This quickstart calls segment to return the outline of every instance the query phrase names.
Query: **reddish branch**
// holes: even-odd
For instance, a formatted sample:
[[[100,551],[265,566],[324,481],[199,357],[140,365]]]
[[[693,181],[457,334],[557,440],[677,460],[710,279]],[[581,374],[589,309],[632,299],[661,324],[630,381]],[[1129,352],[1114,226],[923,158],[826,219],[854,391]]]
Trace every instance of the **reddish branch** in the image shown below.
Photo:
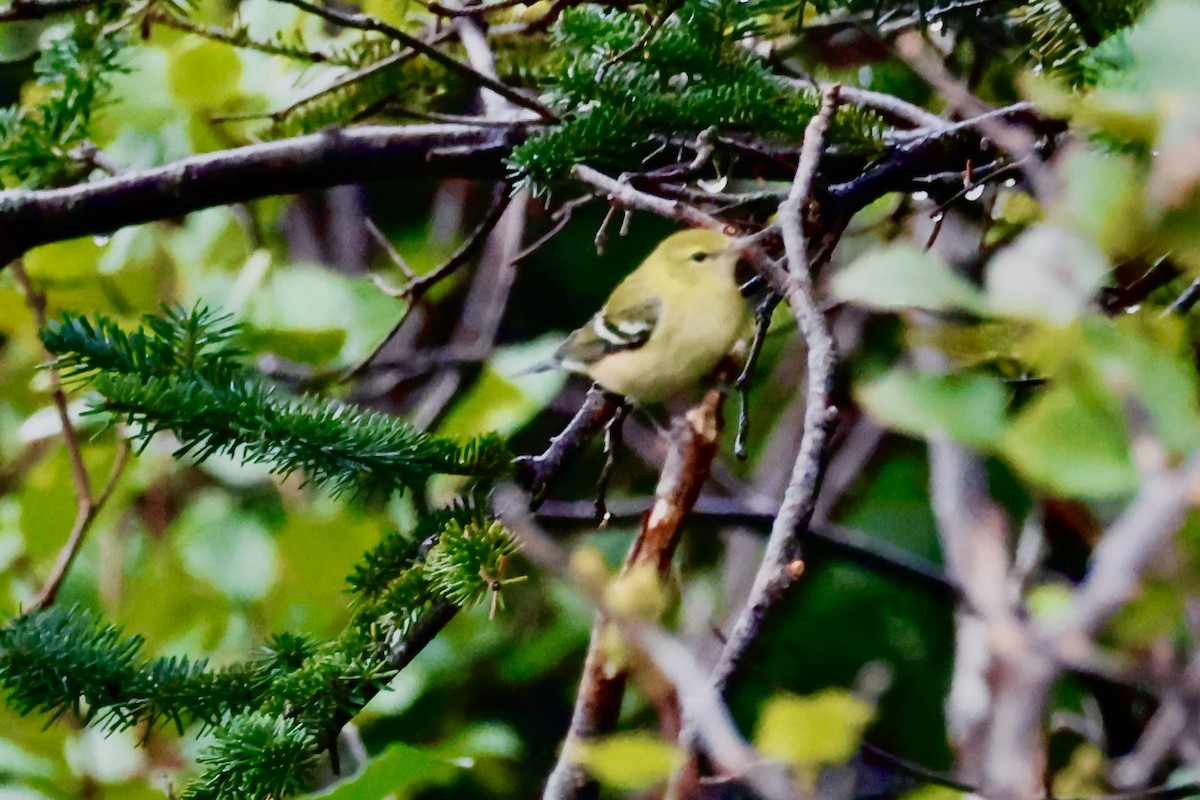
[[[49,370],[52,398],[61,423],[64,444],[66,448],[76,495],[77,511],[71,530],[50,574],[27,610],[31,613],[53,604],[95,520],[114,490],[127,462],[129,446],[123,437],[118,440],[117,450],[108,478],[98,493],[94,490],[90,475],[84,462],[78,434],[70,417],[68,404],[59,374],[54,368]],[[17,261],[12,264],[12,272],[25,294],[27,304],[40,331],[46,324],[46,300],[44,295],[34,287],[25,272],[21,263]]]
[[[721,408],[724,395],[715,387],[694,407],[674,420],[667,435],[668,451],[655,494],[655,501],[629,551],[622,569],[622,575],[637,567],[652,566],[664,580],[668,577],[673,556],[680,539],[682,524],[694,506],[711,468],[722,430]],[[598,618],[595,625],[570,727],[560,759],[550,777],[543,796],[544,800],[578,800],[597,797],[598,787],[570,757],[574,743],[611,732],[615,727],[628,674],[626,669],[614,669],[608,662],[599,640],[607,620]]]

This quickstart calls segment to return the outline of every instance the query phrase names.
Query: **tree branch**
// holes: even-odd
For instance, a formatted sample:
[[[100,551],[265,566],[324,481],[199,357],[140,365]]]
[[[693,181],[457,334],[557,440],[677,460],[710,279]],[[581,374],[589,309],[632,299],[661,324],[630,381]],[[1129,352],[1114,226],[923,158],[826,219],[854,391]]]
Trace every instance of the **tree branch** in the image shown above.
[[[833,340],[815,295],[801,213],[811,194],[828,126],[839,102],[838,87],[834,86],[826,96],[821,109],[807,127],[799,165],[788,197],[779,208],[779,223],[783,233],[788,266],[787,273],[776,278],[783,283],[783,293],[807,346],[807,397],[801,445],[784,498],[772,528],[764,558],[754,582],[749,599],[741,611],[713,672],[714,685],[724,688],[764,622],[767,613],[801,572],[800,541],[812,514],[820,484],[829,435],[836,420],[836,409],[831,405],[832,382],[836,359]]]
[[[49,17],[80,10],[94,4],[95,0],[14,0],[5,8],[0,10],[0,23],[39,20]]]
[[[378,32],[395,40],[449,69],[464,75],[477,84],[494,92],[517,106],[533,111],[542,119],[548,122],[557,121],[557,116],[543,105],[498,80],[460,61],[422,40],[387,23],[364,14],[348,14],[305,0],[280,0],[336,24],[360,30]]]
[[[525,138],[524,127],[502,130],[447,124],[401,126],[368,126],[340,129],[195,156],[143,171],[132,171],[88,183],[60,189],[0,191],[0,266],[7,263],[34,246],[86,235],[107,234],[126,226],[170,218],[210,207],[390,177],[450,174],[465,177],[501,177],[510,147]]]
[[[78,435],[70,417],[68,403],[58,371],[51,366],[49,370],[52,398],[60,420],[64,444],[68,455],[76,495],[77,511],[70,533],[49,575],[27,610],[30,614],[53,604],[97,515],[107,502],[124,470],[129,452],[129,445],[123,437],[118,439],[117,452],[107,480],[98,494],[94,492],[90,476],[84,461]],[[18,259],[12,263],[12,274],[26,295],[26,302],[40,331],[46,327],[46,300],[44,295],[34,287]]]
[[[682,524],[694,505],[711,468],[722,429],[721,410],[723,396],[719,389],[710,389],[699,404],[675,419],[667,436],[668,451],[655,494],[655,501],[629,551],[622,569],[623,576],[640,567],[653,568],[663,581],[669,576],[672,558],[680,538]],[[603,635],[609,623],[605,616],[599,616],[594,625],[586,663],[569,731],[557,764],[548,781],[542,800],[581,800],[598,796],[598,786],[573,759],[572,748],[575,743],[611,732],[615,726],[628,676],[627,669],[611,665],[603,645]]]
[[[517,479],[530,494],[530,505],[534,510],[540,506],[548,491],[565,467],[570,464],[594,437],[600,433],[623,405],[623,398],[605,391],[598,386],[593,386],[588,392],[583,403],[561,434],[552,438],[546,450],[538,456],[521,456],[513,461]],[[594,519],[594,507],[591,514]]]

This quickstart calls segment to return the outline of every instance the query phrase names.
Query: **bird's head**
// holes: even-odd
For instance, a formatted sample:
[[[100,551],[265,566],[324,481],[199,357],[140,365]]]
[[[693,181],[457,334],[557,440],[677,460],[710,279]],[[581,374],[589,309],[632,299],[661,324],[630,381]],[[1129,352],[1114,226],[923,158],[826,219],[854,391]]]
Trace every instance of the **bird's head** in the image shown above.
[[[728,275],[731,280],[740,254],[731,238],[721,233],[705,229],[692,229],[675,233],[663,240],[647,260],[652,263],[679,276],[694,276],[698,278],[716,275]]]

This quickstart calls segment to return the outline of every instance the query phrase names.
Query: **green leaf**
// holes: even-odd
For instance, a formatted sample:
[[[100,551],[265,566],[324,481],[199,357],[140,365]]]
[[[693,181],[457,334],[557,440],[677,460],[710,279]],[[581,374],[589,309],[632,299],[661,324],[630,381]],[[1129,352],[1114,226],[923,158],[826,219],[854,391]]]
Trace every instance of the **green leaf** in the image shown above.
[[[54,762],[50,759],[33,753],[6,738],[0,738],[0,773],[8,776],[25,778],[48,777],[53,775],[55,770]]]
[[[863,733],[875,716],[874,706],[843,689],[829,688],[808,696],[781,695],[769,700],[760,717],[754,739],[756,747],[766,756],[806,770],[844,763],[850,759],[857,749]]]
[[[1123,39],[1131,60],[1120,69],[1105,73],[1105,85],[1118,87],[1147,97],[1151,100],[1162,100],[1165,93],[1184,93],[1194,99],[1200,98],[1200,50],[1196,49],[1195,32],[1200,29],[1200,5],[1188,0],[1162,0],[1155,4]],[[1182,103],[1175,106],[1182,112]]]
[[[1030,403],[1014,421],[1002,445],[1002,453],[1025,477],[1048,491],[1074,497],[1097,499],[1119,497],[1136,488],[1137,476],[1129,454],[1126,427],[1113,402],[1099,392],[1085,387],[1082,392],[1065,384],[1057,384]]]
[[[1127,254],[1135,250],[1138,232],[1145,229],[1139,188],[1145,179],[1136,173],[1132,160],[1125,155],[1102,152],[1094,148],[1081,146],[1070,150],[1063,162],[1064,191],[1056,212],[1075,228],[1089,237],[1106,253],[1113,255]]]
[[[902,794],[900,800],[960,800],[966,796],[964,792],[945,786],[933,784],[929,784]]]
[[[838,299],[881,310],[899,310],[907,308],[919,308],[934,311],[959,310],[976,310],[980,304],[978,292],[969,282],[957,275],[937,256],[910,244],[897,244],[868,251],[835,275],[832,282],[832,292]]]
[[[1174,343],[1163,343],[1157,334],[1171,335],[1174,331],[1157,330],[1171,325],[1172,320],[1164,320],[1154,328],[1139,328],[1140,320],[1129,318],[1113,322],[1101,319],[1088,319],[1083,327],[1085,346],[1083,353],[1105,387],[1117,397],[1134,396],[1150,415],[1155,436],[1174,452],[1183,454],[1200,446],[1200,408],[1196,375],[1188,355],[1179,353]],[[1171,337],[1182,343],[1181,337]],[[1183,347],[1190,348],[1184,341]]]
[[[645,732],[633,732],[610,736],[594,742],[579,742],[572,745],[572,758],[603,784],[625,791],[638,791],[647,789],[668,779],[682,762],[683,755],[676,746]]]
[[[312,364],[324,364],[336,359],[342,352],[350,330],[357,326],[357,306],[349,282],[343,277],[317,267],[302,265],[276,267],[262,286],[255,288],[246,299],[247,346],[271,351],[287,359]]]
[[[510,436],[527,424],[557,396],[566,378],[566,373],[560,370],[549,370],[538,373],[528,373],[529,365],[547,363],[562,338],[546,337],[524,345],[503,348],[494,354],[471,390],[456,404],[438,430],[445,435],[475,435],[491,431]]]
[[[444,786],[454,781],[461,771],[450,762],[432,756],[419,749],[400,743],[394,743],[372,760],[362,772],[334,786],[328,791],[312,795],[329,800],[381,800],[386,797],[408,797],[418,790],[432,786]]]
[[[990,311],[999,315],[1041,320],[1060,325],[1067,324],[1085,312],[1108,276],[1109,264],[1095,244],[1074,232],[1058,226],[1043,224],[1029,229],[1014,242],[998,253],[990,262],[986,276],[987,304]]]
[[[887,426],[907,434],[919,437],[942,434],[956,441],[983,448],[997,447],[1004,433],[1007,393],[999,380],[979,374],[964,373],[937,375],[900,368],[891,371],[859,388],[858,397],[869,413]]]
[[[1061,620],[1069,611],[1073,605],[1074,594],[1071,587],[1061,582],[1051,582],[1035,586],[1025,598],[1025,606],[1033,616],[1044,622],[1051,623]]]
[[[1187,600],[1180,588],[1158,579],[1152,579],[1146,581],[1140,594],[1117,613],[1109,627],[1110,634],[1122,647],[1137,648],[1146,648],[1161,640],[1168,640],[1173,633],[1186,631]]]
[[[277,570],[276,543],[260,522],[232,505],[226,495],[210,492],[199,496],[181,517],[178,531],[180,552],[186,569],[195,577],[211,584],[231,599],[250,600],[263,598],[273,586]]]

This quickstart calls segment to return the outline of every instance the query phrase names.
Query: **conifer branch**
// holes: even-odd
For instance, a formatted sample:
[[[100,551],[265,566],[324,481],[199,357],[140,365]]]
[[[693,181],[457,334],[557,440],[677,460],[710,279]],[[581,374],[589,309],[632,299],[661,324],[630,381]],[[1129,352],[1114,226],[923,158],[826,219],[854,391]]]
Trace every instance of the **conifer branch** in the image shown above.
[[[101,624],[90,611],[55,607],[16,618],[0,629],[0,682],[7,694],[7,702],[21,714],[45,713],[54,720],[70,712],[87,723],[112,731],[143,725],[174,724],[180,733],[191,721],[214,725],[225,715],[260,702],[273,666],[266,659],[207,673],[204,662],[173,658],[148,661],[141,657],[144,641],[138,636],[127,637],[115,626]]]
[[[216,454],[236,455],[246,462],[267,464],[278,475],[301,470],[307,478],[340,494],[381,495],[418,484],[436,472],[490,477],[506,471],[509,458],[505,445],[495,436],[484,436],[461,443],[423,433],[395,418],[310,397],[286,397],[236,362],[237,350],[229,341],[237,330],[199,307],[192,312],[172,311],[162,317],[147,316],[144,327],[129,335],[102,316],[94,326],[84,317],[67,316],[47,329],[42,338],[58,367],[74,378],[86,379],[104,399],[97,408],[124,420],[143,444],[159,431],[170,430],[181,443],[177,453],[201,460]]]
[[[307,0],[280,0],[334,23],[347,27],[384,34],[449,69],[467,77],[475,83],[494,92],[517,106],[535,112],[543,121],[554,122],[558,117],[543,105],[500,81],[484,74],[420,39],[380,20],[364,14],[347,14]]]
[[[339,731],[420,652],[459,611],[503,590],[503,564],[517,547],[506,530],[488,516],[483,502],[472,499],[432,513],[410,534],[391,533],[371,552],[350,581],[358,594],[356,614],[340,636],[324,644],[286,634],[274,636],[263,656],[217,670],[185,658],[144,659],[142,637],[125,635],[118,627],[103,624],[89,611],[56,607],[12,619],[0,631],[0,685],[20,714],[45,713],[56,719],[67,713],[107,731],[171,725],[180,733],[193,722],[214,730],[216,743],[201,760],[209,769],[184,795],[188,797],[233,800],[248,797],[283,797],[308,789],[321,752],[332,749]]]

